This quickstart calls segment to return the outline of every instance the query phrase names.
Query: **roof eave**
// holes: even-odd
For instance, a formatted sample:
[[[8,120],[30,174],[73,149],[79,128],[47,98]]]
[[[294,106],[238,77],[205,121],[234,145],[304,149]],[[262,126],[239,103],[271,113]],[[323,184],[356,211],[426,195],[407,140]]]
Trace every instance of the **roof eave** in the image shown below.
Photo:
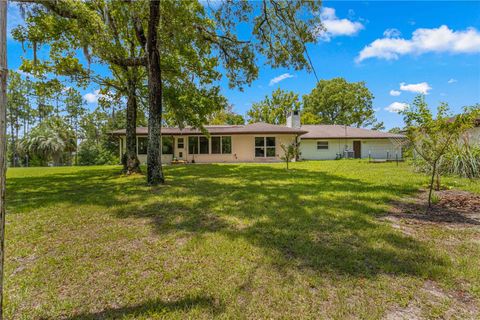
[[[349,136],[345,137],[335,137],[317,136],[312,137],[308,136],[310,137],[302,137],[302,139],[384,139],[399,138],[406,139],[406,137],[405,136],[397,137],[364,137],[360,136],[356,137]]]

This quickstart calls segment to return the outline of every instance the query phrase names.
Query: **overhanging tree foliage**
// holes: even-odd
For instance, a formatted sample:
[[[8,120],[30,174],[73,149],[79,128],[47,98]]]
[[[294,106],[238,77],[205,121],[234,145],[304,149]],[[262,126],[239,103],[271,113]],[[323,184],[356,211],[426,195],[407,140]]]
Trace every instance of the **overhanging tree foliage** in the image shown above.
[[[254,2],[240,1],[222,1],[218,7],[211,8],[197,1],[105,1],[99,0],[85,1],[59,0],[54,2],[39,2],[45,10],[34,10],[32,21],[38,24],[38,29],[54,30],[60,39],[66,35],[61,30],[67,30],[68,42],[78,42],[75,48],[89,48],[89,54],[119,68],[135,69],[140,66],[147,68],[149,89],[149,141],[147,181],[151,184],[162,183],[160,148],[160,126],[164,109],[172,114],[179,126],[190,125],[201,128],[207,121],[208,115],[225,107],[225,101],[220,93],[219,81],[224,71],[231,87],[242,87],[252,82],[258,75],[257,56],[262,55],[266,63],[274,67],[290,67],[310,70],[305,44],[317,41],[317,33],[321,27],[319,17],[320,1],[282,1],[266,0]],[[57,54],[67,50],[60,45],[56,46],[51,45],[56,53],[51,59],[69,65],[64,71],[73,69],[75,75],[85,69],[73,55]],[[237,33],[240,25],[252,26],[242,39]],[[126,30],[123,37],[116,37],[116,30]],[[120,46],[116,39],[121,39]]]
[[[34,4],[26,8],[26,27],[20,26],[13,33],[15,38],[30,45],[34,53],[32,60],[24,60],[22,66],[23,70],[39,75],[51,73],[66,76],[80,85],[85,85],[92,80],[110,90],[116,91],[127,97],[126,148],[124,171],[128,173],[139,172],[139,163],[136,153],[136,120],[139,92],[145,80],[145,57],[134,35],[135,31],[128,6],[122,1],[75,1],[71,0],[57,1],[20,1],[19,2]],[[105,63],[110,67],[111,77],[107,77],[95,74],[90,67],[90,63]],[[37,56],[37,50],[42,45],[49,47],[48,60],[40,60]],[[82,62],[81,56],[82,51],[86,61]]]

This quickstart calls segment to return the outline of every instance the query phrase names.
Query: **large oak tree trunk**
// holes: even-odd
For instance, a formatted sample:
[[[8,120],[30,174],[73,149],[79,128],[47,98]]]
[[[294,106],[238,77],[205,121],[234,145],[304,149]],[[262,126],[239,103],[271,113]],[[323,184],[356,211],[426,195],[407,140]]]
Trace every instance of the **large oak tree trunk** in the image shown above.
[[[5,228],[5,202],[6,166],[6,149],[7,145],[6,130],[6,116],[7,98],[6,94],[7,80],[6,40],[7,24],[7,1],[0,1],[0,320],[3,319],[3,300],[4,256],[5,250],[4,246]]]
[[[148,184],[153,185],[164,183],[164,178],[162,169],[161,154],[161,131],[162,109],[162,78],[160,62],[160,55],[158,45],[157,33],[160,17],[160,1],[150,1],[150,19],[148,25],[147,47],[148,63],[148,77],[149,99],[149,118],[148,122],[149,130],[149,136],[147,160],[147,180]]]
[[[126,125],[126,151],[122,158],[123,168],[124,173],[128,174],[137,173],[141,172],[140,167],[140,163],[137,156],[136,126],[137,121],[137,110],[136,87],[134,81],[128,80],[127,84],[128,88],[127,96]]]

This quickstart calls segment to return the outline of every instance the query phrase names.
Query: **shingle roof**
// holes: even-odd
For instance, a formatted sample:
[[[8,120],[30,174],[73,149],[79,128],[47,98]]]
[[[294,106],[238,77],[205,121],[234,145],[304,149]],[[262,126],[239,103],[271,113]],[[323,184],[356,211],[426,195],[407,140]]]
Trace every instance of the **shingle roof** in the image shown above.
[[[257,123],[242,125],[209,125],[204,128],[211,134],[255,134],[259,133],[274,134],[303,134],[307,132],[302,129],[297,129],[288,127],[281,125],[276,125],[259,122]],[[162,134],[167,135],[199,135],[203,133],[199,129],[188,127],[181,129],[177,127],[164,127],[162,130]],[[148,128],[144,127],[137,127],[136,132],[139,135],[148,135]],[[124,128],[119,130],[112,131],[112,134],[119,135],[123,135],[127,132]]]
[[[301,139],[330,139],[353,138],[359,139],[392,138],[406,138],[401,134],[396,134],[360,128],[351,127],[340,125],[304,125],[299,129],[292,128],[281,125],[276,125],[259,122],[257,123],[242,125],[209,125],[205,127],[210,134],[297,134],[301,135]],[[181,129],[177,127],[166,127],[162,129],[162,134],[167,135],[201,135],[202,133],[199,129],[188,127]],[[145,127],[137,127],[137,135],[148,135],[148,128]],[[112,134],[119,135],[124,135],[127,131],[124,129],[112,131]]]
[[[361,128],[350,127],[341,125],[302,125],[301,129],[309,132],[301,136],[302,139],[332,139],[349,138],[364,139],[387,138],[405,138],[405,136],[400,134],[396,134]]]

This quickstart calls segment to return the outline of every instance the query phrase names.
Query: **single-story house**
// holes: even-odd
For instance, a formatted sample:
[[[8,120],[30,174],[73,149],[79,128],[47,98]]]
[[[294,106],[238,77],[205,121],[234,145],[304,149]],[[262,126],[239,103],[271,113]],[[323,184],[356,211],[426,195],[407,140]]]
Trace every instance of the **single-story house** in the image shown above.
[[[199,129],[170,127],[162,128],[162,161],[167,164],[174,159],[200,163],[225,162],[271,162],[280,161],[283,155],[282,144],[287,145],[296,141],[300,143],[301,159],[310,160],[318,160],[335,159],[343,157],[358,158],[376,158],[389,159],[402,158],[401,148],[396,141],[404,139],[403,135],[338,125],[301,125],[299,112],[293,112],[287,119],[287,125],[276,125],[264,123],[256,123],[244,125],[226,125],[204,126],[211,137],[205,136]],[[146,163],[146,159],[148,140],[148,128],[140,127],[137,130],[137,153],[141,163]],[[126,147],[125,134],[125,129],[111,132],[120,138],[120,146],[119,155],[123,154]]]

